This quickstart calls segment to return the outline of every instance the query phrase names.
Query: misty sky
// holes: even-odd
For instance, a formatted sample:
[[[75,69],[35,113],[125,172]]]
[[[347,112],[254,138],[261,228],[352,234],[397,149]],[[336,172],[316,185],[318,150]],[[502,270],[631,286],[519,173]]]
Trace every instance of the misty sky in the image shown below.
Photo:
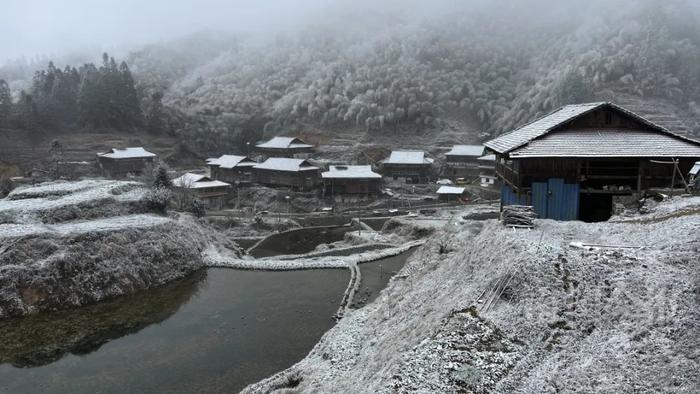
[[[75,51],[91,51],[98,52],[102,50],[120,51],[130,49],[137,45],[173,38],[205,29],[252,32],[263,31],[279,31],[317,12],[334,0],[111,0],[0,0],[0,62],[22,56],[51,55]]]

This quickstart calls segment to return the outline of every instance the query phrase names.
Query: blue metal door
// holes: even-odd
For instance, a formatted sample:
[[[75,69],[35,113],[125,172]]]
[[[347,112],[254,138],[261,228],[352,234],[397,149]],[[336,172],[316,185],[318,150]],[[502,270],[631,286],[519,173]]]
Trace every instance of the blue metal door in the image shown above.
[[[535,211],[540,218],[547,218],[548,202],[548,183],[536,183],[532,182],[532,204]]]
[[[550,178],[547,183],[532,183],[532,198],[533,206],[540,218],[545,218],[564,221],[571,220],[576,220],[578,217],[580,184],[566,184],[562,178]]]

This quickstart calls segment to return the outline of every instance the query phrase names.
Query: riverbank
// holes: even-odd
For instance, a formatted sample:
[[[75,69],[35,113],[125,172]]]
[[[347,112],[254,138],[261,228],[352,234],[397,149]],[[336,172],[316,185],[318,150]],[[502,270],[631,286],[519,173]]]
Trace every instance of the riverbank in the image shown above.
[[[299,364],[243,390],[248,393],[290,392],[465,392],[488,393],[580,391],[585,392],[694,392],[699,364],[696,351],[700,338],[697,259],[700,249],[700,214],[684,205],[684,216],[665,215],[663,221],[591,224],[537,220],[535,230],[511,230],[494,221],[454,221],[435,234],[412,257],[374,303],[348,313]],[[579,244],[632,246],[636,248],[575,247]]]

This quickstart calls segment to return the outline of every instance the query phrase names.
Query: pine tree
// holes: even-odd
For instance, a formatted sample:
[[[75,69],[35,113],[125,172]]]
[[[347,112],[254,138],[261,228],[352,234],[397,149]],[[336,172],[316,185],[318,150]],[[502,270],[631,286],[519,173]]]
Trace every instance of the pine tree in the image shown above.
[[[154,187],[159,188],[165,188],[170,189],[172,186],[172,182],[169,176],[165,167],[159,166],[157,170],[155,178],[153,184]]]
[[[121,106],[120,111],[123,115],[123,119],[121,123],[129,127],[138,127],[144,125],[144,119],[143,114],[139,105],[139,98],[135,86],[134,80],[126,62],[122,62],[119,67],[118,76],[118,89],[115,90],[121,95],[117,98]]]
[[[156,92],[151,95],[151,99],[147,109],[146,120],[146,124],[149,131],[155,133],[162,133],[165,129],[165,115],[163,106],[162,102],[163,94],[160,92]]]
[[[6,81],[0,78],[0,127],[8,127],[10,123],[10,120],[12,112],[12,99],[10,89]]]
[[[32,96],[24,91],[21,91],[19,100],[14,107],[14,112],[12,119],[13,127],[29,130],[38,130],[38,113]]]

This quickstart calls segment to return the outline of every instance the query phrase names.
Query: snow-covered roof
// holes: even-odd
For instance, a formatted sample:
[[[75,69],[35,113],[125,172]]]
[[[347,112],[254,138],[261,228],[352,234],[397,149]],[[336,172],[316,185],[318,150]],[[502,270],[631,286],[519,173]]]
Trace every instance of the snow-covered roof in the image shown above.
[[[300,139],[295,137],[273,137],[272,139],[266,142],[255,145],[259,148],[272,149],[289,149],[312,148],[313,146],[304,142]]]
[[[689,174],[697,175],[700,174],[700,161],[699,161],[697,162],[696,162],[690,171]]]
[[[128,147],[126,148],[113,148],[107,152],[97,154],[98,157],[102,157],[116,159],[141,158],[146,158],[155,157],[156,154],[147,151],[142,147]]]
[[[204,175],[191,173],[186,173],[181,176],[177,178],[172,181],[174,186],[183,188],[196,189],[202,188],[223,187],[227,187],[231,184],[222,181],[214,180]]]
[[[694,143],[690,141],[654,131],[643,131],[607,129],[560,131],[548,134],[510,152],[511,158],[556,157],[692,157],[700,157],[700,143]]]
[[[331,165],[328,171],[322,173],[322,178],[327,179],[358,179],[369,178],[378,179],[382,177],[380,174],[373,172],[371,166],[367,165]]]
[[[446,155],[459,156],[479,157],[483,155],[484,149],[484,145],[454,145],[450,151],[446,153]]]
[[[245,156],[229,155],[223,155],[218,158],[213,158],[207,159],[207,165],[218,166],[222,168],[231,169],[235,167],[244,167],[255,166],[257,163],[251,159]]]
[[[491,155],[486,155],[478,158],[477,160],[484,161],[495,161],[496,159],[495,154],[489,154]]]
[[[498,137],[485,143],[486,147],[494,151],[502,154],[507,153],[523,146],[545,135],[564,124],[582,116],[592,111],[605,107],[613,109],[626,115],[655,130],[660,134],[664,134],[693,143],[697,142],[669,131],[663,127],[652,122],[632,112],[610,102],[599,102],[593,103],[570,105],[564,106],[545,116],[523,126],[513,131]]]
[[[430,158],[425,157],[425,152],[419,151],[392,151],[389,158],[382,161],[382,163],[387,164],[431,164],[434,160]]]
[[[437,190],[436,194],[457,194],[461,195],[465,192],[465,188],[463,187],[449,186],[442,186]]]
[[[281,158],[269,158],[262,163],[258,164],[254,167],[257,170],[291,171],[296,172],[300,171],[313,170],[318,170],[319,168],[311,165],[308,161],[303,159]]]

